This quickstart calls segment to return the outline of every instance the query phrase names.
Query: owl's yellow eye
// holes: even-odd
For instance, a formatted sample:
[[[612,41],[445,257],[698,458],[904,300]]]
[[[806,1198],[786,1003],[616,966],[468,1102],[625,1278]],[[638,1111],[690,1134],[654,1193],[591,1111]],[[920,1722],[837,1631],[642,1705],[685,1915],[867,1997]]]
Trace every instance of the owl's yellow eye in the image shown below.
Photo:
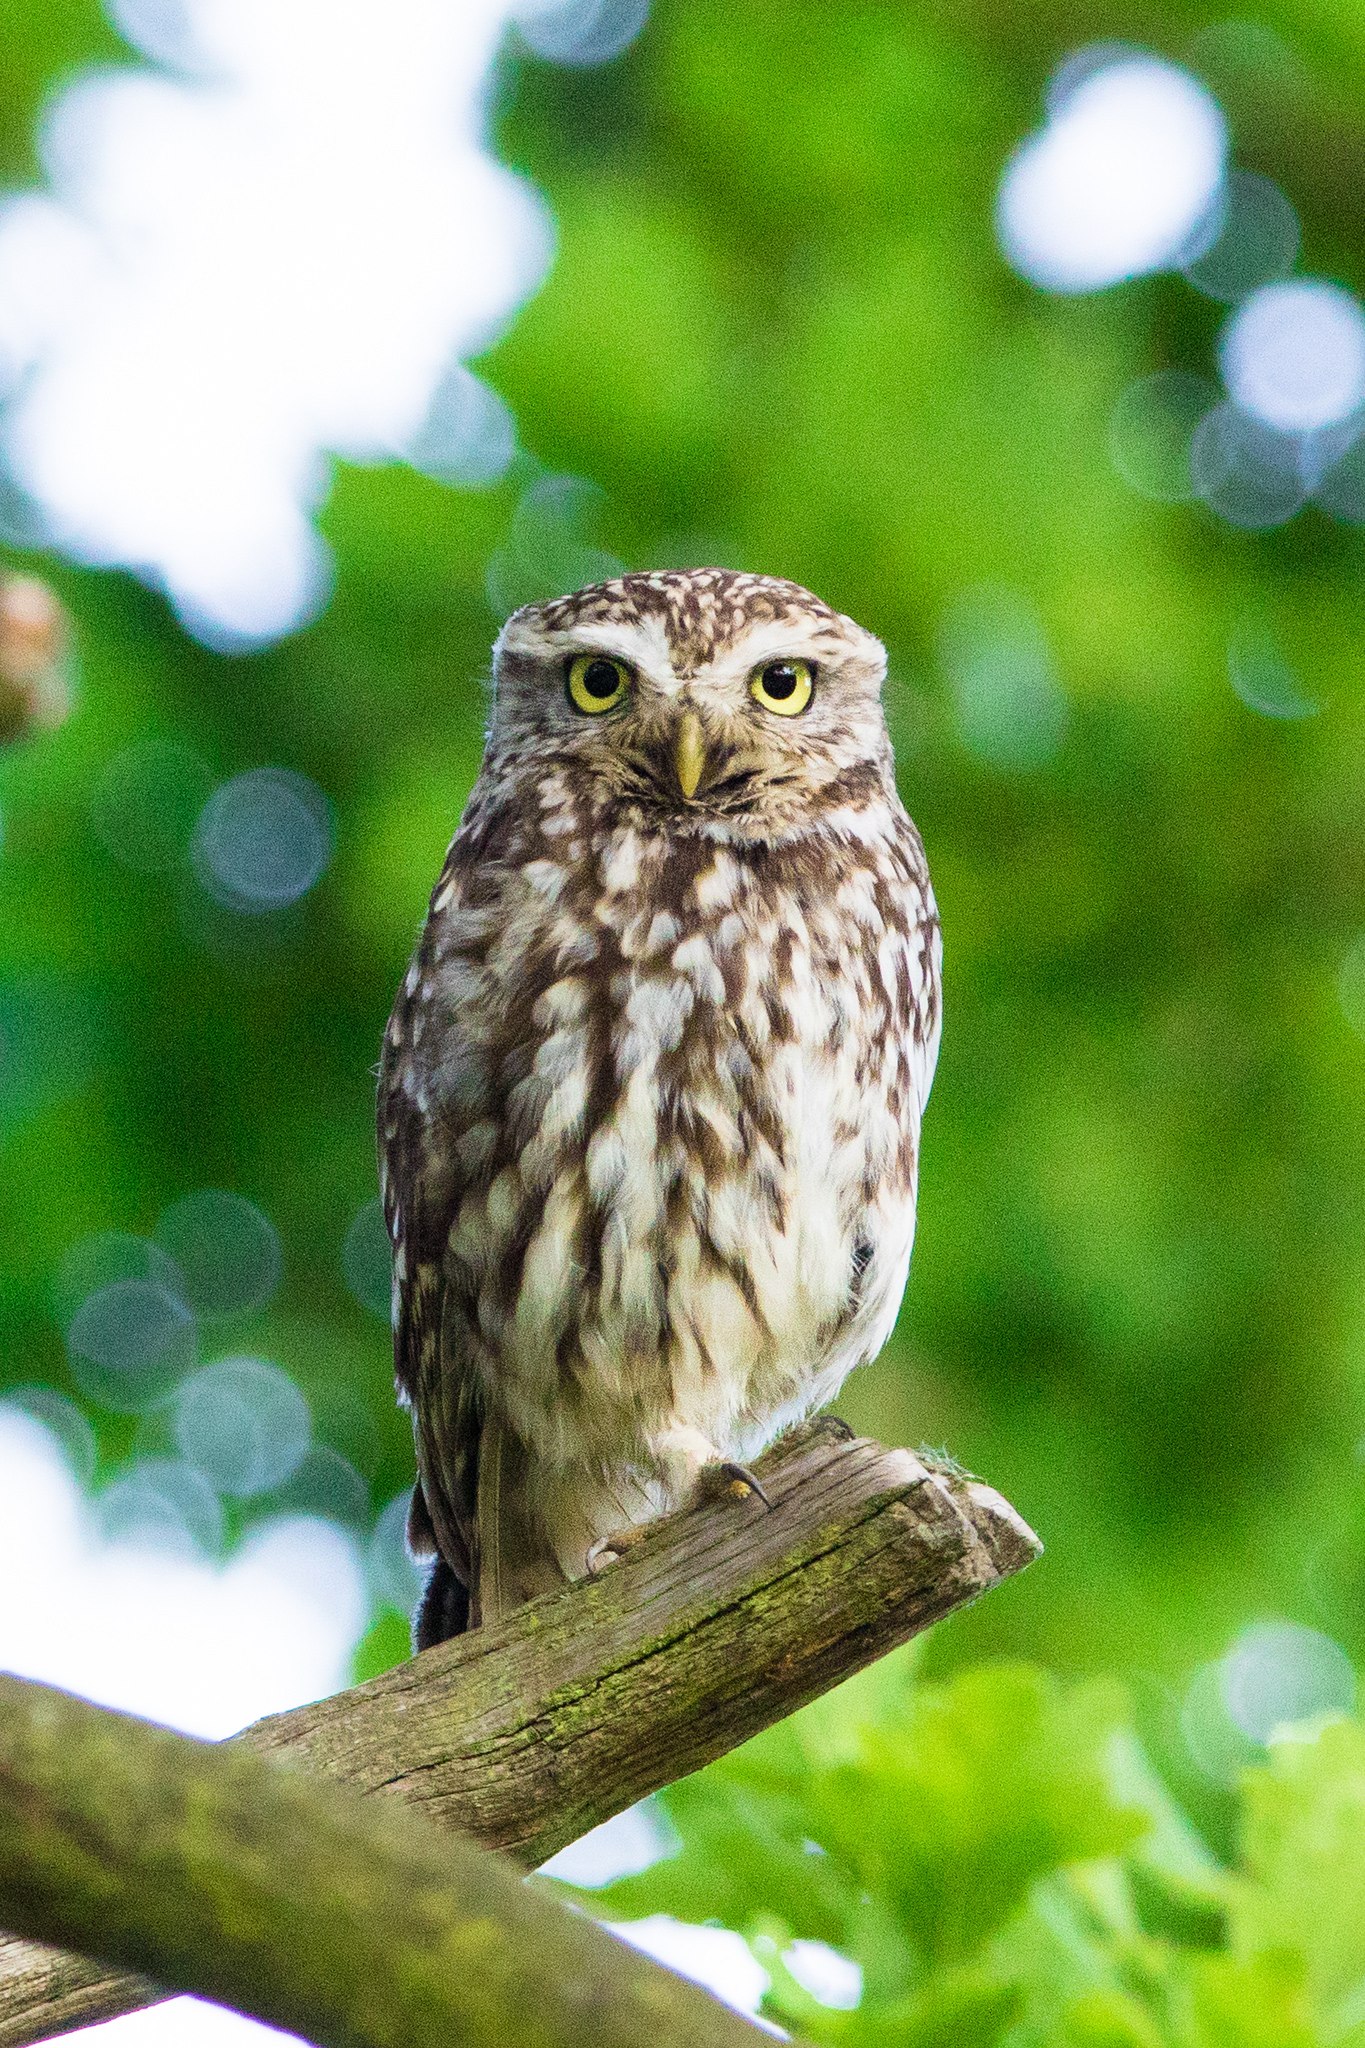
[[[580,654],[572,659],[567,674],[567,694],[575,708],[589,716],[603,713],[617,707],[626,696],[631,680],[631,671],[625,663],[612,657],[598,654]]]
[[[751,695],[766,710],[784,716],[793,716],[804,710],[813,694],[813,671],[810,663],[799,659],[772,661],[754,671],[749,684]]]

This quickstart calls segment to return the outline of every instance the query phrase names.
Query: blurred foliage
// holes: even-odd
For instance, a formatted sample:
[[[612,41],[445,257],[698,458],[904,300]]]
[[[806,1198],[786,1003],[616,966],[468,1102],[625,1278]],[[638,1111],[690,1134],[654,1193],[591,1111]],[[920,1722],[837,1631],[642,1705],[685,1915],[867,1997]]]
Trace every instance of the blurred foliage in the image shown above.
[[[812,2043],[851,2048],[1269,2048],[1316,2048],[1365,2038],[1365,1729],[1344,1719],[1280,1740],[1244,1780],[1239,1848],[1230,1869],[1214,1862],[1145,1760],[1115,1691],[1095,1682],[1067,1687],[1027,1664],[984,1664],[939,1685],[909,1686],[903,1660],[895,1660],[663,1795],[660,1803],[678,1839],[673,1855],[646,1872],[579,1897],[610,1919],[663,1910],[693,1921],[714,1916],[744,1935],[771,1978],[764,2014]],[[831,1946],[861,1971],[861,1996],[853,2009],[823,2002],[804,1981],[802,1943]]]
[[[850,1420],[891,1440],[939,1442],[1003,1488],[1048,1541],[1044,1561],[929,1644],[930,1687],[851,1736],[845,1698],[673,1796],[687,1854],[631,1897],[828,1938],[863,1962],[882,2040],[1248,2043],[1352,2038],[1353,1908],[1328,1909],[1333,1884],[1360,1884],[1346,1825],[1365,1773],[1354,1732],[1276,1754],[1252,1780],[1245,1810],[1191,1758],[1177,1711],[1191,1672],[1257,1616],[1284,1615],[1365,1654],[1365,1045],[1338,992],[1365,924],[1365,698],[1359,665],[1362,536],[1311,509],[1276,533],[1238,533],[1200,507],[1144,501],[1110,467],[1108,421],[1131,380],[1164,367],[1211,374],[1220,310],[1172,275],[1073,300],[1045,297],[1006,270],[991,233],[995,185],[1057,62],[1080,42],[1126,38],[1192,65],[1228,110],[1237,160],[1278,180],[1304,221],[1303,268],[1365,287],[1365,15],[1353,0],[1267,0],[1248,24],[1186,1],[659,0],[641,41],[601,70],[555,69],[509,49],[491,111],[499,150],[548,196],[560,241],[550,281],[478,367],[513,408],[523,453],[500,486],[460,492],[397,466],[340,470],[325,514],[338,588],[316,626],[251,659],[206,652],[137,583],[12,550],[15,564],[48,575],[74,622],[77,707],[65,728],[0,757],[0,1375],[75,1395],[52,1295],[62,1257],[90,1232],[150,1232],[166,1205],[203,1186],[249,1196],[281,1234],[285,1282],[274,1302],[217,1335],[282,1363],[311,1400],[318,1437],[359,1469],[376,1511],[410,1480],[411,1441],[392,1404],[387,1329],[346,1287],[341,1248],[373,1189],[372,1070],[388,1005],[479,759],[485,665],[500,609],[556,564],[726,562],[797,577],[881,633],[891,649],[890,711],[905,796],[928,844],[947,936],[947,1035],[926,1131],[919,1247],[897,1338],[840,1402]],[[112,762],[150,740],[190,749],[212,781],[267,764],[313,777],[333,806],[335,861],[295,908],[246,918],[204,895],[184,854],[194,811],[168,804],[164,866],[130,867],[97,827]],[[77,63],[120,59],[95,0],[5,7],[0,168],[27,179],[41,97]],[[993,748],[968,686],[973,633],[1009,630],[1044,716],[1038,747]],[[1208,1870],[1150,1771],[1116,1791],[1108,1694],[1069,1680],[1120,1674],[1161,1778],[1226,1854],[1243,1825],[1246,1857],[1230,1880]],[[1248,637],[1277,651],[1317,716],[1263,717],[1233,691],[1228,650]],[[91,1408],[104,1476],[136,1450],[143,1423]],[[1009,1669],[936,1681],[983,1655],[1039,1657],[1068,1683]],[[382,1616],[362,1651],[367,1671],[397,1655],[402,1635]],[[856,2040],[861,2020],[823,2017],[821,2038]]]

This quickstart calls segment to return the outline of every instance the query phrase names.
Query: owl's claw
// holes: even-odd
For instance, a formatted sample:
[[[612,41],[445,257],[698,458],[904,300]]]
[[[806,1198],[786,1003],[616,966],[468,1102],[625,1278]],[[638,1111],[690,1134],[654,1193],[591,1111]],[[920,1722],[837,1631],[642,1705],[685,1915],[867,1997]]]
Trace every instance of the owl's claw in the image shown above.
[[[643,1539],[647,1531],[647,1525],[632,1525],[597,1539],[589,1546],[585,1561],[587,1575],[594,1577],[600,1575]]]
[[[738,1461],[717,1459],[706,1463],[699,1469],[693,1488],[692,1505],[700,1505],[719,1499],[729,1499],[739,1503],[755,1496],[769,1512],[775,1504],[754,1473]],[[600,1576],[649,1534],[650,1523],[642,1523],[625,1527],[595,1540],[586,1552],[585,1567],[588,1577]]]
[[[773,1502],[753,1472],[741,1463],[731,1460],[718,1460],[703,1467],[697,1482],[697,1495],[702,1500],[724,1495],[739,1502],[755,1495],[770,1512]]]

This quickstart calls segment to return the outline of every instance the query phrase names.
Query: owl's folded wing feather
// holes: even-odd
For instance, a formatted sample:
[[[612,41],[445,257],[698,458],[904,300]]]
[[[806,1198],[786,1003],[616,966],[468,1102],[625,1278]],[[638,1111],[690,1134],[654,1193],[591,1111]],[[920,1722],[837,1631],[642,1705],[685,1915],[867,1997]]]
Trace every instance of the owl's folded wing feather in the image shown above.
[[[475,1516],[480,1425],[475,1391],[458,1337],[459,1312],[450,1299],[444,1256],[463,1191],[458,1165],[458,1128],[430,1102],[425,1067],[415,1057],[430,996],[428,934],[400,990],[385,1035],[379,1075],[378,1125],[380,1174],[386,1224],[394,1256],[394,1357],[398,1396],[413,1412],[419,1475],[409,1522],[409,1541],[418,1553],[436,1551],[465,1590],[476,1582]],[[436,891],[448,903],[460,893],[462,861],[453,847]]]

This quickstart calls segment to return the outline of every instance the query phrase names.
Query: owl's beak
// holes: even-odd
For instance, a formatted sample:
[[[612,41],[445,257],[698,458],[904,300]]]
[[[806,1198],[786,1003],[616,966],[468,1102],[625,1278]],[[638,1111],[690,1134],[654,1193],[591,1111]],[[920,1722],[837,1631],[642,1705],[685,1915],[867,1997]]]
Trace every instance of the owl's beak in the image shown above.
[[[696,712],[689,710],[683,714],[676,734],[675,761],[678,783],[684,798],[691,800],[700,784],[706,763],[706,749],[700,720]]]

